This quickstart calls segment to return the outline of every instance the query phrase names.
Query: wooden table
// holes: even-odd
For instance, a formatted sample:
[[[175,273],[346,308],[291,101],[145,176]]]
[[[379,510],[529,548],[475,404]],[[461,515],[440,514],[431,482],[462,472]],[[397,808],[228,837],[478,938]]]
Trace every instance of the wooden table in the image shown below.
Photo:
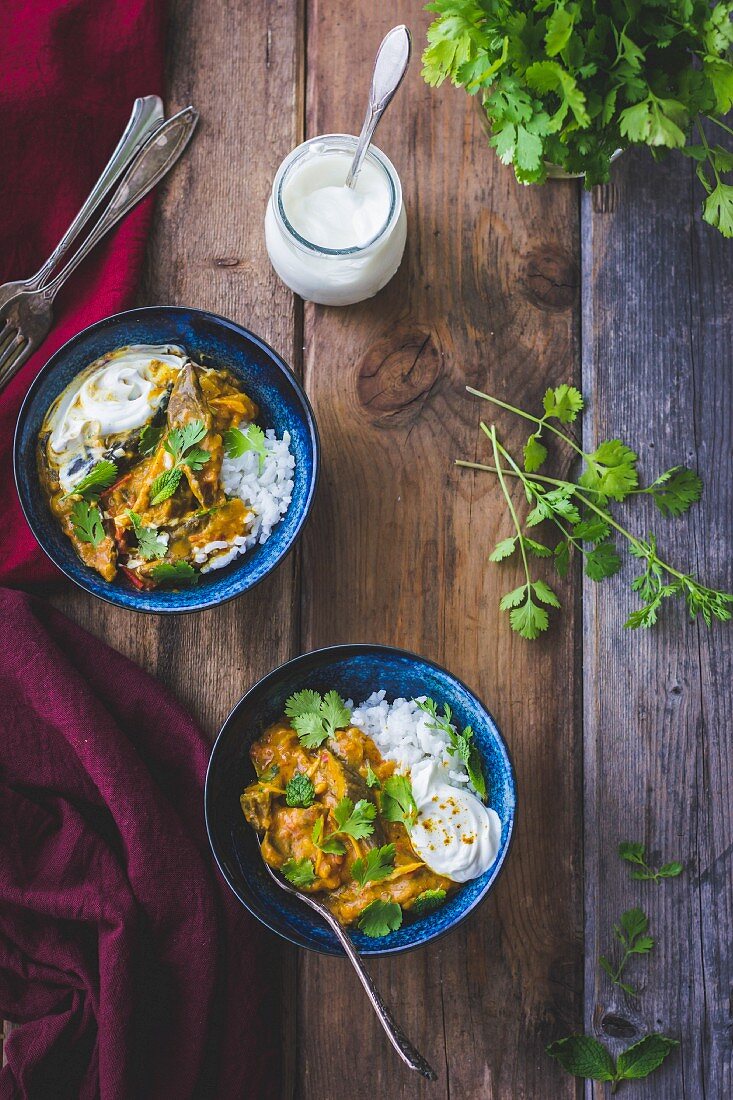
[[[708,631],[671,607],[652,633],[621,629],[632,603],[623,577],[598,588],[577,573],[561,589],[565,611],[544,640],[530,644],[512,634],[496,607],[515,570],[487,564],[488,550],[509,528],[494,479],[457,470],[452,460],[486,454],[477,424],[489,411],[464,393],[466,383],[535,407],[548,384],[575,382],[587,394],[586,443],[615,435],[638,445],[647,475],[684,461],[704,473],[706,496],[688,518],[673,522],[635,511],[635,523],[653,523],[672,559],[731,590],[733,351],[733,246],[699,221],[701,193],[689,164],[676,157],[656,167],[646,155],[625,155],[615,167],[613,183],[586,195],[572,182],[522,189],[487,147],[472,102],[453,88],[427,89],[417,59],[377,138],[401,174],[409,218],[408,253],[397,277],[375,300],[342,311],[303,305],[277,280],[266,258],[262,222],[272,178],[282,157],[306,135],[359,129],[374,50],[389,24],[408,22],[419,54],[428,17],[406,0],[384,7],[366,0],[259,3],[229,0],[174,0],[169,44],[171,109],[192,101],[201,113],[200,132],[161,193],[140,301],[203,306],[251,327],[274,345],[302,376],[314,406],[323,441],[323,472],[314,513],[297,553],[253,593],[219,610],[175,620],[133,616],[71,591],[57,601],[69,614],[166,682],[213,737],[229,708],[256,678],[301,650],[358,639],[403,645],[440,661],[467,681],[495,712],[517,764],[520,807],[515,846],[500,884],[469,923],[428,950],[378,963],[374,974],[408,1032],[441,1072],[434,1087],[413,1079],[390,1052],[346,963],[283,949],[285,1094],[307,1100],[418,1098],[553,1100],[583,1093],[543,1052],[547,1042],[584,1027],[618,1051],[651,1029],[680,1038],[683,1047],[659,1073],[627,1090],[635,1098],[718,1098],[732,1095],[731,1047],[733,635],[725,626]],[[659,946],[635,974],[645,988],[639,1002],[617,995],[597,967],[598,954],[611,948],[611,922],[634,903],[646,907]],[[684,878],[658,886],[632,882],[615,852],[622,839],[646,840],[654,855],[684,860]],[[521,426],[503,414],[496,422],[509,445],[521,443]]]

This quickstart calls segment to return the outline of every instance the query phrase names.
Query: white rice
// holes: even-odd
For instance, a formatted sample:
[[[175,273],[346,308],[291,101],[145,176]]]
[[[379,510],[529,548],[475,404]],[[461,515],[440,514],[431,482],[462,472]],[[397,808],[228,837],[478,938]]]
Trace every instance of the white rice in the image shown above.
[[[203,572],[222,568],[257,544],[264,544],[289,507],[293,493],[295,460],[290,450],[291,437],[287,430],[279,440],[272,428],[265,431],[265,445],[267,452],[261,473],[259,467],[259,455],[251,449],[237,458],[224,457],[221,470],[221,485],[229,497],[239,497],[253,513],[248,530],[230,541],[214,541],[201,548],[194,559]],[[246,431],[249,423],[243,423],[240,430]]]
[[[418,701],[424,702],[427,696],[419,696],[417,700],[397,699],[391,704],[386,701],[386,691],[380,689],[353,709],[352,722],[374,741],[383,758],[397,762],[399,772],[407,773],[420,761],[428,759],[446,768],[445,781],[459,788],[467,786],[473,793],[477,793],[469,778],[465,763],[451,747],[448,735],[442,730],[430,728],[433,722],[432,717],[418,707]]]

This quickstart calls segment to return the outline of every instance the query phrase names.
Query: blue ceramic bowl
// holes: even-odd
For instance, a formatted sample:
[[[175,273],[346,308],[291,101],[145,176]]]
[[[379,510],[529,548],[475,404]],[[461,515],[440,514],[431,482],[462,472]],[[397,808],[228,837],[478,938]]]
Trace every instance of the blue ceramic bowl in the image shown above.
[[[214,314],[184,307],[152,306],[111,316],[81,331],[54,354],[33,382],[20,412],[14,443],[14,466],[17,489],[25,516],[38,542],[58,568],[84,590],[111,603],[129,609],[158,613],[193,612],[220,604],[249,590],[271,572],[290,550],[305,524],[314,496],[318,476],[319,444],[314,415],[305,393],[290,369],[271,347],[248,330]],[[242,380],[246,391],[261,408],[261,425],[274,428],[278,436],[289,430],[296,461],[292,504],[265,544],[253,548],[223,570],[202,575],[198,583],[188,589],[137,591],[121,581],[107,582],[81,562],[50,511],[39,483],[36,461],[36,442],[48,407],[80,371],[108,351],[132,344],[179,344],[196,360],[212,366],[225,367]]]
[[[285,699],[299,689],[336,690],[345,698],[361,701],[377,690],[386,689],[388,700],[425,694],[452,707],[458,724],[471,725],[484,763],[489,803],[501,819],[501,841],[495,862],[485,874],[463,886],[439,908],[423,918],[411,919],[407,914],[401,929],[377,940],[352,930],[351,935],[361,955],[388,955],[426,944],[455,927],[485,898],[496,880],[508,852],[514,824],[516,793],[515,778],[508,750],[492,716],[461,681],[437,665],[411,653],[381,645],[351,644],[314,651],[296,658],[265,676],[240,700],[226,720],[212,751],[205,787],[205,811],[209,840],[221,871],[239,900],[270,929],[297,945],[323,953],[343,954],[332,932],[308,907],[285,894],[270,880],[263,866],[254,832],[245,820],[238,801],[243,788],[255,778],[248,749],[266,727],[283,716]]]

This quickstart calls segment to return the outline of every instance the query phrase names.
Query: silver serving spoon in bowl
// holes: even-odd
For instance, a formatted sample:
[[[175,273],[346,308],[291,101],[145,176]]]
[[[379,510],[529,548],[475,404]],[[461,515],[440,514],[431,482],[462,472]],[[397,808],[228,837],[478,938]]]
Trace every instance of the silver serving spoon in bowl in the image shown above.
[[[269,866],[263,857],[263,864],[270,878],[284,891],[296,897],[316,912],[331,928],[341,944],[356,973],[389,1040],[400,1057],[409,1068],[431,1081],[437,1080],[437,1075],[429,1064],[411,1043],[394,1018],[382,999],[370,975],[364,966],[349,936],[330,911],[311,895],[300,892],[284,877]]]
[[[353,159],[345,184],[349,188],[355,187],[360,169],[376,128],[384,112],[394,96],[407,70],[411,53],[411,35],[406,25],[399,25],[388,32],[382,41],[376,56],[372,77],[368,107]]]

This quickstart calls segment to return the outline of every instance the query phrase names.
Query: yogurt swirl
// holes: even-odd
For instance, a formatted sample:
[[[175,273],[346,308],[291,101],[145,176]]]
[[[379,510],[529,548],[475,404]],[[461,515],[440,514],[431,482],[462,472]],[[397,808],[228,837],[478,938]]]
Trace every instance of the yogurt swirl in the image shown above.
[[[497,855],[501,833],[501,823],[495,811],[485,806],[470,790],[447,783],[447,769],[431,760],[424,759],[411,766],[411,779],[413,795],[418,808],[418,821],[412,830],[410,838],[413,847],[422,860],[436,873],[462,883],[474,879],[489,869]]]
[[[48,443],[49,458],[59,467],[61,484],[67,491],[73,486],[74,478],[69,471],[80,469],[79,456],[99,457],[105,452],[104,439],[141,428],[150,420],[163,399],[168,384],[178,373],[187,358],[183,349],[168,345],[160,346],[133,345],[107,355],[85,371],[65,390],[47,421],[50,432]]]

